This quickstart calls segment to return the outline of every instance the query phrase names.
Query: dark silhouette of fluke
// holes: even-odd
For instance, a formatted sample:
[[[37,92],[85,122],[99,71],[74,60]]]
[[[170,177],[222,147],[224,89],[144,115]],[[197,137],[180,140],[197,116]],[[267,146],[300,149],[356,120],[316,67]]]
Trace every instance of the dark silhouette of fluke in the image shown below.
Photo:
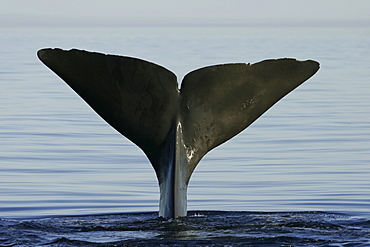
[[[246,128],[280,99],[316,73],[320,64],[312,60],[302,61],[287,59],[266,60],[252,65],[241,63],[217,65],[201,68],[191,72],[185,76],[179,91],[176,76],[170,71],[156,64],[135,58],[97,53],[73,49],[68,51],[57,49],[43,49],[38,51],[38,58],[60,77],[98,113],[106,122],[141,148],[149,159],[156,173],[160,188],[160,199],[159,216],[174,218],[187,215],[187,186],[192,173],[200,160],[207,152],[233,137]]]

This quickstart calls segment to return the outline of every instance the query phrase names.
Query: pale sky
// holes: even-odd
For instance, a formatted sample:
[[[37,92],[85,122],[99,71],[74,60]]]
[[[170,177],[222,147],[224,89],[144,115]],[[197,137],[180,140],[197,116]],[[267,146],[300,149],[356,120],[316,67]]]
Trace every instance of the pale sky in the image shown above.
[[[21,26],[50,26],[54,27],[65,26],[116,26],[139,25],[302,25],[355,25],[370,26],[370,0],[183,0],[179,1],[169,0],[103,0],[99,1],[85,0],[0,0],[0,26],[4,27]]]

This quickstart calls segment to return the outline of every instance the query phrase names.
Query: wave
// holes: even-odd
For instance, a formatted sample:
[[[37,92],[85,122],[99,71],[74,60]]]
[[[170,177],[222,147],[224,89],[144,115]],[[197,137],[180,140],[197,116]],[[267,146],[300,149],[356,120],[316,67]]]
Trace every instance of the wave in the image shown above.
[[[190,211],[187,217],[176,219],[166,219],[158,217],[156,212],[116,214],[105,215],[71,216],[22,220],[0,219],[0,246],[113,246],[226,246],[313,246],[365,246],[370,245],[370,220],[337,213],[317,212],[266,212],[202,211]]]

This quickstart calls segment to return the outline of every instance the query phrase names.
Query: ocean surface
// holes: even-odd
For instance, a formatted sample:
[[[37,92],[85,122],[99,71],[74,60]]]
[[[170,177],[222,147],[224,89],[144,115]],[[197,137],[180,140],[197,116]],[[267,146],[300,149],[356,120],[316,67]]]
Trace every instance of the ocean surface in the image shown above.
[[[255,27],[189,28],[185,27],[137,28],[119,27],[99,29],[89,28],[50,29],[35,28],[1,29],[0,42],[0,246],[184,246],[370,246],[370,28],[358,27],[275,28]],[[60,79],[37,59],[36,51],[46,47],[75,48],[141,58],[162,65],[177,74],[179,83],[187,72],[209,65],[233,62],[253,63],[270,58],[292,57],[301,60],[312,59],[320,62],[321,67],[317,74],[276,104],[248,128],[234,138],[208,153],[199,164],[190,181],[188,192],[188,217],[176,220],[157,218],[159,190],[154,170],[141,150],[107,124],[75,93]]]

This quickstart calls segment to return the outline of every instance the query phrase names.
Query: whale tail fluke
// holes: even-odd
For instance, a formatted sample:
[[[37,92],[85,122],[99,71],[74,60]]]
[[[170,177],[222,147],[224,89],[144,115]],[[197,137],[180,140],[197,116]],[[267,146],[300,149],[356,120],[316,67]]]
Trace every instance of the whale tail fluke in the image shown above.
[[[191,72],[185,76],[179,91],[176,76],[164,67],[140,59],[78,50],[43,49],[38,51],[38,57],[42,62],[59,76],[99,114],[106,122],[141,148],[147,156],[156,172],[160,187],[160,216],[173,218],[186,215],[186,196],[187,186],[191,175],[201,158],[209,151],[236,135],[247,127],[279,100],[313,75],[319,68],[319,64],[313,60],[301,61],[289,59],[266,60],[252,65],[241,63],[217,65],[201,68]]]

